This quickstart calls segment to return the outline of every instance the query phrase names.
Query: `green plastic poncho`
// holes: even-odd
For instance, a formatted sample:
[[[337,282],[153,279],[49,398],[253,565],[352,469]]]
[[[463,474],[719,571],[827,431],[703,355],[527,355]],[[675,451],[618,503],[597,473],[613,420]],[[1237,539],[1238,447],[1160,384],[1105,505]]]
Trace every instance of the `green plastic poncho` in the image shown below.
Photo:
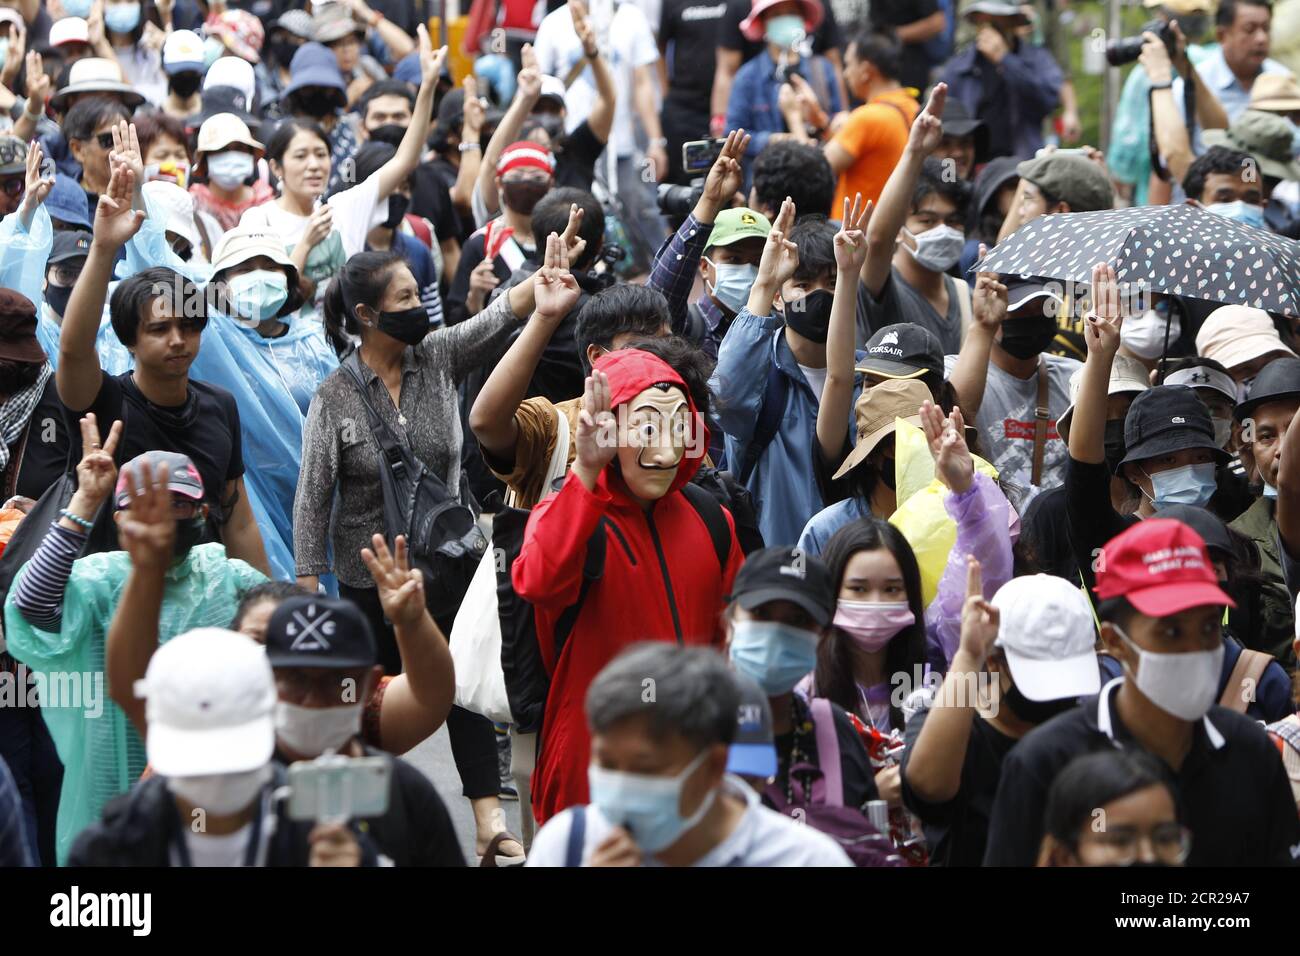
[[[108,800],[130,789],[147,765],[144,745],[125,714],[106,696],[105,653],[107,632],[130,569],[130,556],[124,550],[93,554],[75,561],[65,589],[61,625],[56,633],[33,628],[13,603],[19,584],[16,578],[4,609],[4,631],[9,653],[33,672],[42,692],[40,707],[64,768],[56,831],[56,852],[59,865],[63,865],[76,835],[97,819]],[[184,561],[167,572],[159,629],[160,643],[198,627],[229,627],[243,592],[267,579],[244,561],[228,558],[221,544],[205,544],[194,547]]]

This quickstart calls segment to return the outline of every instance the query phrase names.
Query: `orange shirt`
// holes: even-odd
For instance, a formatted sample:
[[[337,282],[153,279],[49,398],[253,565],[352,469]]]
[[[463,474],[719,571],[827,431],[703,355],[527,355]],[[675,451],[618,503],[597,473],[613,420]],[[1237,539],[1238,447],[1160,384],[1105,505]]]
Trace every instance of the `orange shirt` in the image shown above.
[[[865,200],[877,202],[888,178],[906,146],[911,125],[920,109],[918,102],[906,88],[881,94],[853,111],[832,141],[854,157],[854,163],[841,173],[831,214],[833,218],[840,218],[845,197],[851,201],[855,193],[860,192]]]

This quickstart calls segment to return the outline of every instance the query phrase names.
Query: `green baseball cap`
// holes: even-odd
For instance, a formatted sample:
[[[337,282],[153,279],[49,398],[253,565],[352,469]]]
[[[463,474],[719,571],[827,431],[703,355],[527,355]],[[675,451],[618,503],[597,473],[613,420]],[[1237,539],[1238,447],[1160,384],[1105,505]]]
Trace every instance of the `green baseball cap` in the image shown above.
[[[1300,180],[1300,164],[1296,163],[1291,153],[1293,127],[1282,115],[1253,109],[1241,113],[1228,130],[1204,130],[1201,135],[1207,146],[1220,145],[1244,152],[1254,158],[1263,175],[1283,180]]]
[[[1050,153],[1020,162],[1016,168],[1018,175],[1034,184],[1044,193],[1068,204],[1071,212],[1086,212],[1110,209],[1114,206],[1114,192],[1109,177],[1095,162],[1082,156]]]
[[[770,221],[762,214],[752,209],[743,207],[724,210],[718,214],[708,240],[706,248],[730,245],[742,240],[752,238],[766,239],[771,229]]]

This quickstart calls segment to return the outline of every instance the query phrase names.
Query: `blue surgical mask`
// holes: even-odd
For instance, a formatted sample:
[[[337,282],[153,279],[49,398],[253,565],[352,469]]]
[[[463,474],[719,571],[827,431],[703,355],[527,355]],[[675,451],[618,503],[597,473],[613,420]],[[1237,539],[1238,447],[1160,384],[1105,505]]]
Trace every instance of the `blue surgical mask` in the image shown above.
[[[667,848],[703,819],[716,798],[716,789],[709,792],[689,817],[680,816],[680,801],[685,782],[702,764],[708,755],[708,750],[701,752],[679,773],[671,777],[665,777],[608,770],[591,763],[588,771],[590,800],[613,825],[625,827],[642,850],[653,854]]]
[[[1209,461],[1179,467],[1146,476],[1151,480],[1154,494],[1149,497],[1157,511],[1169,505],[1179,504],[1201,507],[1208,502],[1217,489],[1215,465]]]
[[[125,34],[134,31],[141,21],[141,6],[138,2],[128,4],[115,4],[105,7],[104,16],[104,22],[107,29],[113,32]]]
[[[790,692],[802,678],[814,670],[816,663],[817,634],[777,622],[749,621],[736,621],[733,626],[729,655],[736,670],[758,683],[769,697],[776,697]]]
[[[66,16],[77,17],[87,20],[92,8],[93,0],[63,0],[62,6]]]
[[[1205,207],[1208,211],[1243,224],[1260,229],[1266,229],[1263,209],[1260,205],[1247,203],[1241,199],[1233,202],[1212,204]]]
[[[711,289],[706,285],[706,290],[726,308],[738,314],[747,303],[750,291],[756,281],[758,273],[757,266],[752,264],[715,264],[706,256],[705,260],[715,269],[716,281]]]
[[[804,19],[797,13],[773,17],[766,22],[764,36],[767,41],[782,47],[791,47],[806,35]]]
[[[225,189],[233,190],[242,185],[253,174],[255,159],[251,154],[236,150],[228,150],[221,152],[208,154],[206,160],[208,178],[215,184]]]
[[[287,278],[283,273],[266,270],[257,270],[234,277],[227,284],[227,293],[235,313],[234,317],[259,322],[274,318],[288,298]]]

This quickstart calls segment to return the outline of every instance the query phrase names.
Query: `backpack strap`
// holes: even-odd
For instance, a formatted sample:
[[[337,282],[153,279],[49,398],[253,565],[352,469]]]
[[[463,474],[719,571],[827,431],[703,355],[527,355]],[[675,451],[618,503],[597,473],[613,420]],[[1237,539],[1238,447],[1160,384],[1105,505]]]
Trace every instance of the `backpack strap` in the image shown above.
[[[748,445],[737,477],[742,485],[747,485],[759,458],[775,438],[784,414],[789,394],[789,380],[779,367],[773,355],[768,371],[763,398],[758,414],[754,432]]]
[[[1037,401],[1034,412],[1035,418],[1031,473],[1031,484],[1037,487],[1041,485],[1050,410],[1048,406],[1048,371],[1045,359],[1040,355],[1037,373]]]
[[[586,805],[577,805],[571,808],[570,819],[570,826],[567,840],[564,866],[568,868],[580,868],[585,844],[586,816]]]
[[[1251,649],[1243,648],[1228,679],[1225,689],[1219,701],[1219,705],[1244,714],[1250,702],[1255,699],[1254,690],[1267,667],[1273,659],[1271,655]]]
[[[833,807],[844,807],[841,755],[831,702],[824,698],[814,698],[811,702],[811,709],[814,725],[818,756],[818,764],[822,772],[825,785],[825,805]]]
[[[732,535],[726,520],[721,503],[706,489],[688,482],[681,489],[688,501],[706,525],[721,569],[725,570],[729,557]]]
[[[384,456],[394,470],[405,467],[401,444],[399,440],[379,415],[370,398],[360,371],[360,362],[358,350],[353,350],[339,366],[350,378],[365,407],[372,433]]]

